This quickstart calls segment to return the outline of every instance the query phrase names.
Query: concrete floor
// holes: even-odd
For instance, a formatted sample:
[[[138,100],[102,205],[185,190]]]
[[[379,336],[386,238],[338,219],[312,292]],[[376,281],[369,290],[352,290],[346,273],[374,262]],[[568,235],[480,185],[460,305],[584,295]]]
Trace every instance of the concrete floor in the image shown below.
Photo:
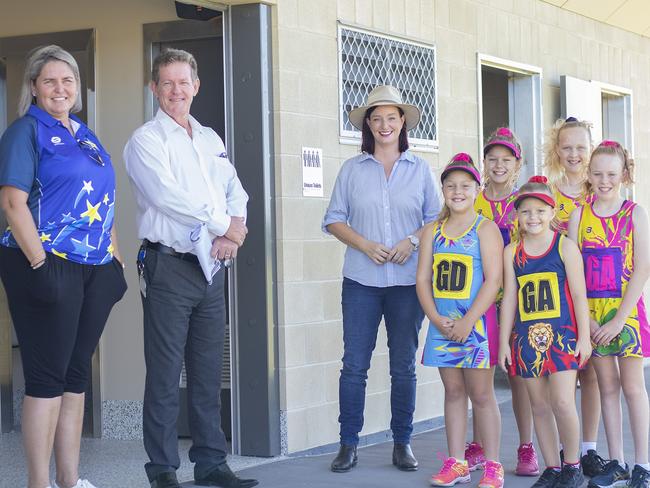
[[[269,458],[229,457],[229,465],[243,477],[259,479],[261,488],[342,488],[428,486],[428,480],[432,473],[438,469],[446,452],[445,430],[439,429],[415,435],[412,441],[413,450],[420,463],[420,469],[415,472],[400,472],[391,465],[392,443],[384,443],[359,449],[359,465],[349,473],[332,473],[329,469],[333,454],[308,457]],[[143,469],[146,458],[141,441],[119,441],[95,439],[84,439],[82,445],[81,476],[88,479],[100,488],[147,488],[148,484]],[[26,486],[25,469],[20,433],[0,435],[0,488],[22,488]],[[510,402],[506,401],[500,404],[503,424],[501,450],[501,459],[507,471],[506,481],[507,487],[520,488],[531,486],[536,479],[513,476],[518,436]],[[182,465],[178,472],[178,480],[187,482],[183,486],[192,487],[192,467],[187,459],[187,454],[190,444],[189,440],[180,440]],[[604,433],[601,425],[598,451],[603,457],[607,456]],[[625,454],[628,461],[633,461],[632,444],[628,434],[625,438]],[[497,393],[500,399],[507,397],[507,392],[501,384]],[[478,471],[472,474],[472,482],[477,483],[482,473]],[[624,432],[630,433],[625,406]],[[646,373],[646,383],[650,390],[650,381]]]

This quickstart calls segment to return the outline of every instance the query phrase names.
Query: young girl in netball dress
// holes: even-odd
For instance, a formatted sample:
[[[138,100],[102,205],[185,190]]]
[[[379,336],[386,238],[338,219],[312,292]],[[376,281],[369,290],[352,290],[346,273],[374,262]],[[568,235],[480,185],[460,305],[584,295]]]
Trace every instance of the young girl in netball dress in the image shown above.
[[[499,362],[504,370],[508,369],[524,379],[530,399],[538,442],[547,468],[533,486],[537,488],[578,488],[584,481],[579,462],[579,421],[575,404],[575,390],[577,370],[590,357],[589,318],[581,256],[576,244],[552,229],[556,203],[545,177],[535,176],[523,185],[515,202],[518,220],[520,238],[504,249],[504,295],[501,307]],[[558,446],[558,433],[564,448],[564,466],[560,466]]]
[[[423,365],[438,367],[445,391],[445,422],[449,455],[438,473],[431,478],[431,485],[446,486],[470,482],[469,466],[464,458],[464,443],[466,434],[468,399],[472,401],[486,457],[483,475],[478,486],[482,488],[499,488],[503,486],[504,472],[498,460],[500,433],[500,415],[494,392],[493,379],[496,356],[494,347],[498,332],[494,302],[501,283],[502,264],[498,250],[502,247],[502,239],[495,223],[477,214],[473,207],[480,188],[480,174],[467,154],[461,153],[454,156],[441,175],[444,206],[438,220],[423,229],[416,279],[417,294],[424,311],[430,321],[423,357]]]
[[[557,206],[556,211],[556,223],[558,230],[566,234],[570,215],[575,209],[593,201],[594,195],[590,190],[587,179],[587,169],[592,148],[591,135],[591,123],[570,117],[557,120],[547,135],[545,149],[545,166]],[[597,453],[597,442],[600,417],[600,396],[595,372],[591,364],[588,364],[578,372],[581,392],[581,415],[582,425],[581,466],[585,475],[592,477],[601,473],[605,462]]]
[[[514,202],[518,194],[516,185],[523,162],[523,154],[520,141],[510,129],[501,126],[490,136],[483,150],[483,188],[476,199],[475,208],[478,213],[496,223],[502,235],[504,245],[508,245],[516,229],[516,216]],[[519,446],[517,452],[517,462],[515,474],[521,476],[535,476],[539,474],[537,455],[532,442],[533,428],[532,414],[526,388],[522,378],[515,376],[508,376],[512,394],[512,404],[519,435]],[[478,434],[479,430],[476,424],[476,417],[473,415],[473,441],[466,446],[465,455],[471,471],[482,465],[485,459]],[[501,292],[497,299],[497,312],[501,299]]]
[[[650,262],[648,220],[644,209],[620,195],[621,186],[633,183],[633,162],[624,148],[615,141],[603,141],[592,153],[589,166],[588,178],[596,200],[574,212],[570,219],[569,234],[579,245],[583,255],[591,320],[591,337],[595,346],[592,363],[596,371],[600,388],[602,411],[610,457],[601,474],[592,478],[589,484],[592,488],[626,484],[635,488],[647,487],[650,476],[648,452],[649,409],[643,369],[643,358],[650,356],[650,332],[642,292],[650,274]],[[623,456],[623,436],[621,424],[621,390],[626,399],[635,451],[635,465],[631,474]]]

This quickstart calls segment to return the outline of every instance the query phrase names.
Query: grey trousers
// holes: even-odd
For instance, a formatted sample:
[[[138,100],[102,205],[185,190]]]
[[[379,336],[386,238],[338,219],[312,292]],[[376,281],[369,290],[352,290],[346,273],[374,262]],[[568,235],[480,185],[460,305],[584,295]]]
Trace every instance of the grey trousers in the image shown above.
[[[141,295],[144,314],[144,348],[146,367],[146,378],[143,415],[144,447],[151,461],[144,466],[150,481],[162,472],[175,471],[180,465],[178,450],[177,420],[179,412],[179,379],[184,357],[187,375],[189,424],[192,441],[189,458],[195,465],[195,475],[204,476],[218,465],[225,462],[227,445],[221,425],[220,385],[225,331],[224,269],[220,270],[214,278],[212,285],[208,285],[199,265],[148,249],[144,261],[144,278],[146,282],[146,298]]]

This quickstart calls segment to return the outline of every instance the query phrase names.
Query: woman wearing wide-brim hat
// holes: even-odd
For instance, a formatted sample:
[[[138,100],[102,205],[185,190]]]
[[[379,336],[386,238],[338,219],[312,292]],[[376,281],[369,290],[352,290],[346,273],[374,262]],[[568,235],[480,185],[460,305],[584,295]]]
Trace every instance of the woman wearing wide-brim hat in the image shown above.
[[[400,92],[395,87],[382,85],[373,89],[368,96],[366,104],[351,111],[349,115],[350,122],[362,132],[362,153],[346,161],[340,170],[322,226],[324,232],[332,234],[347,246],[343,269],[342,302],[344,350],[343,363],[339,382],[340,422],[340,449],[330,468],[336,472],[347,472],[357,464],[357,446],[362,428],[367,374],[381,318],[385,321],[388,339],[391,381],[391,427],[394,443],[393,464],[400,469],[408,471],[416,470],[418,465],[410,446],[416,390],[415,357],[423,314],[415,291],[415,279],[420,232],[424,224],[435,220],[440,209],[440,192],[428,164],[408,150],[407,130],[414,128],[420,120],[420,110],[413,105],[403,103]]]

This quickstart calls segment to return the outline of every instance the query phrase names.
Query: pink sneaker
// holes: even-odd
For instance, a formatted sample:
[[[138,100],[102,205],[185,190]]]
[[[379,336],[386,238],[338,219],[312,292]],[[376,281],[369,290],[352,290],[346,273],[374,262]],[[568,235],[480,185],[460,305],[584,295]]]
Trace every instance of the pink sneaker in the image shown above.
[[[504,471],[503,467],[499,462],[493,461],[486,461],[484,468],[484,472],[483,476],[479,482],[478,488],[503,488],[504,484]]]
[[[519,476],[537,476],[539,473],[539,467],[535,449],[532,443],[520,445],[517,452],[518,461],[516,467],[515,474]]]
[[[465,453],[465,458],[468,463],[469,471],[474,471],[477,469],[483,469],[486,460],[484,454],[483,450],[481,445],[475,442],[471,442],[466,444]]]

